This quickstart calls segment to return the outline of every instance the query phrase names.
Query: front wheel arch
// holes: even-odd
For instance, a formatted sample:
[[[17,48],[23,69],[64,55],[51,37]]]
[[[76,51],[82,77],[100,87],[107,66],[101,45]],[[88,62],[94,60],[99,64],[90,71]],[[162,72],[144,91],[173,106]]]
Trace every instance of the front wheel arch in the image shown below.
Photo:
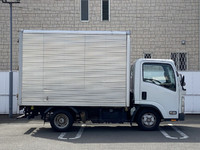
[[[141,111],[148,109],[146,110],[152,110],[159,114],[162,121],[163,117],[164,119],[162,112],[161,114],[160,108],[159,110],[156,106],[150,105],[137,105],[136,107],[136,111],[133,121],[136,122],[137,121],[137,117]]]

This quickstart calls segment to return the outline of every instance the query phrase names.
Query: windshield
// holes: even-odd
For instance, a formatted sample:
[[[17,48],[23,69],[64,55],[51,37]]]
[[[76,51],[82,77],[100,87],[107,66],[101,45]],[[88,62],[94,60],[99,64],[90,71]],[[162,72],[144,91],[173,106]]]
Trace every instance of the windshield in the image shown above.
[[[146,82],[151,83],[156,85],[161,86],[170,90],[175,91],[176,91],[176,84],[175,75],[173,69],[170,64],[154,63],[144,63],[143,66],[143,81]]]

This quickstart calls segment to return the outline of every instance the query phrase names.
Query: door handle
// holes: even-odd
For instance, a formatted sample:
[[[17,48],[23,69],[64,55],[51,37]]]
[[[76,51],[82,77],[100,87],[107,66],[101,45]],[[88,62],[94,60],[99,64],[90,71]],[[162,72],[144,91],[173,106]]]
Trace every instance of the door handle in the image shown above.
[[[142,100],[146,100],[147,98],[147,92],[144,92],[143,90],[142,95]]]

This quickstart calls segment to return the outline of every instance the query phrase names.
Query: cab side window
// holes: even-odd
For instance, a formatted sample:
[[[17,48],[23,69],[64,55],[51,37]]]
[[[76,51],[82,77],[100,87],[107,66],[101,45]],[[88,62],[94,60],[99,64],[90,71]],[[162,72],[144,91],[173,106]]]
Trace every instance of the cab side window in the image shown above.
[[[173,69],[170,64],[153,63],[144,63],[143,66],[143,81],[146,82],[151,83],[156,85],[161,86],[170,90],[175,91],[176,91],[176,84],[175,75]]]

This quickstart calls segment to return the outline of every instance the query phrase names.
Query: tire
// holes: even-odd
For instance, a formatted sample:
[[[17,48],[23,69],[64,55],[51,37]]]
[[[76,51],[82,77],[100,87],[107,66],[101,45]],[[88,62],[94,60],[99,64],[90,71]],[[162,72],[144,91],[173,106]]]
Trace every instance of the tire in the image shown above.
[[[141,130],[149,131],[156,130],[158,127],[160,123],[161,119],[159,114],[157,113],[156,112],[156,111],[149,109],[150,110],[146,109],[144,110],[142,110],[139,114],[137,120],[138,125]]]
[[[59,132],[68,131],[71,127],[74,121],[73,117],[72,116],[68,111],[64,110],[59,110],[55,111],[51,117],[50,122],[51,126],[54,130]]]

